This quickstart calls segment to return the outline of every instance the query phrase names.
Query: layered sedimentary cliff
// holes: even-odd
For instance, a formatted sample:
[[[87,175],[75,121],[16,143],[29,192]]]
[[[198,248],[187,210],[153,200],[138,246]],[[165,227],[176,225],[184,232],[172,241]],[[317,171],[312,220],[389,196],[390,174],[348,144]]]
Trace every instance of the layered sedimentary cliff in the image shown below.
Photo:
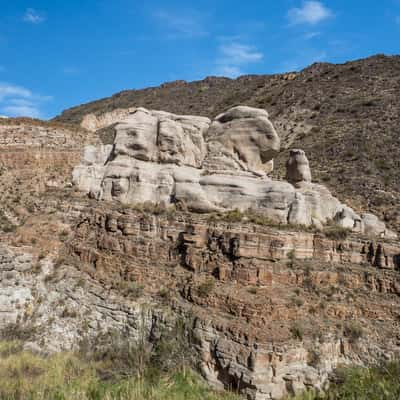
[[[70,348],[86,337],[94,337],[101,332],[116,329],[136,337],[143,328],[150,340],[155,331],[163,329],[178,318],[189,318],[200,369],[208,381],[215,386],[237,388],[250,399],[278,399],[288,393],[294,393],[310,387],[319,388],[325,384],[329,374],[338,363],[368,363],[380,359],[400,356],[400,340],[398,336],[400,309],[400,247],[399,242],[381,239],[372,240],[355,235],[333,241],[322,233],[282,230],[262,225],[209,221],[208,217],[186,213],[154,215],[113,206],[101,207],[90,201],[83,208],[79,201],[74,207],[74,231],[62,253],[62,260],[53,264],[48,258],[38,261],[26,256],[16,256],[21,250],[3,250],[2,267],[2,315],[11,321],[34,321],[40,331],[41,346],[52,349]],[[363,327],[362,337],[353,337],[351,327],[356,319]],[[142,294],[128,295],[131,285],[144,288]],[[38,273],[37,262],[42,266]]]
[[[42,148],[42,175],[37,182],[32,176],[38,163],[22,169],[22,158],[4,157],[1,181],[15,227],[0,234],[0,330],[23,327],[31,333],[27,347],[39,352],[76,348],[82,340],[89,340],[116,330],[132,340],[142,335],[153,344],[178,320],[184,319],[191,348],[195,350],[197,366],[208,382],[220,388],[236,388],[249,399],[265,400],[276,399],[310,388],[321,388],[328,382],[330,372],[340,363],[366,364],[400,356],[400,244],[396,236],[374,215],[354,210],[339,201],[324,187],[314,183],[306,155],[302,150],[292,149],[288,156],[286,181],[277,181],[269,177],[281,141],[265,110],[236,106],[212,120],[141,109],[133,109],[104,118],[96,128],[111,124],[115,134],[114,144],[102,145],[94,133],[75,137],[70,131],[57,128],[46,132],[45,128],[9,127],[2,140],[4,153],[17,144],[25,160]],[[63,156],[56,171],[50,168],[57,152],[73,154],[71,159]],[[15,188],[29,188],[29,196],[16,196]],[[79,153],[83,153],[83,161],[71,171]],[[72,175],[75,186],[68,183]]]

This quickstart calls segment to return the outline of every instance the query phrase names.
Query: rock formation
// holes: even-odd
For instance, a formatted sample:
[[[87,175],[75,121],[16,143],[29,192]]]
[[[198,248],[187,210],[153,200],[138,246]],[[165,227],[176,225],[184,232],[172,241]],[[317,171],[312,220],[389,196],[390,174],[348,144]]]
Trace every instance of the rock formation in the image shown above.
[[[265,110],[239,106],[217,116],[213,122],[207,118],[192,116],[181,116],[159,111],[151,111],[143,108],[131,109],[115,126],[115,139],[113,145],[86,148],[81,165],[75,168],[73,180],[79,189],[100,200],[117,200],[122,203],[134,205],[149,202],[168,205],[178,203],[185,204],[188,210],[196,212],[205,212],[254,209],[280,224],[294,224],[320,227],[333,219],[341,227],[374,235],[393,235],[381,221],[373,223],[369,216],[363,224],[363,218],[332,196],[326,187],[311,183],[311,174],[308,160],[302,150],[291,150],[287,168],[287,182],[272,180],[267,176],[273,169],[273,159],[280,149],[280,140]]]
[[[242,107],[236,107],[212,120],[136,108],[101,122],[116,124],[114,144],[101,145],[97,135],[39,123],[9,124],[0,127],[0,181],[2,204],[0,215],[0,330],[29,332],[25,347],[44,352],[76,349],[79,343],[95,341],[100,337],[117,331],[131,340],[144,339],[155,345],[177,322],[182,322],[201,373],[213,385],[220,388],[236,388],[250,400],[276,400],[309,388],[318,389],[323,387],[331,371],[339,364],[367,365],[382,359],[398,359],[400,355],[400,244],[382,222],[373,214],[359,214],[333,197],[325,187],[309,180],[304,153],[297,151],[291,155],[293,171],[298,175],[288,181],[275,181],[268,177],[280,140],[265,111]],[[81,154],[84,160],[74,171],[74,181],[88,196],[80,195],[70,183],[72,167]],[[253,209],[242,213],[191,213],[184,208],[197,211]],[[354,322],[362,328],[359,337],[350,336]],[[181,203],[182,207],[155,207],[148,202],[170,205]],[[322,229],[308,229],[298,224],[318,226]],[[142,207],[122,207],[122,203]],[[327,227],[320,225],[332,219]]]
[[[287,171],[286,176],[286,180],[291,183],[294,184],[301,182],[311,182],[311,172],[308,160],[303,150],[298,149],[290,150],[290,156],[286,166]]]

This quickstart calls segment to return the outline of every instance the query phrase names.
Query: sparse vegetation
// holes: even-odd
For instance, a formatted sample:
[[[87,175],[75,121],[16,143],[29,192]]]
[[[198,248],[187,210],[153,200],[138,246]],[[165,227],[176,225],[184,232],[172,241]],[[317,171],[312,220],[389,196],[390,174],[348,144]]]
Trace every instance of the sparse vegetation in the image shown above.
[[[295,322],[290,329],[293,339],[299,340],[301,341],[303,340],[304,332],[304,328],[302,324],[298,322]]]
[[[290,399],[295,400],[398,400],[400,397],[400,362],[390,362],[368,368],[341,368],[336,371],[335,378],[328,391],[324,393],[307,392]]]
[[[348,336],[349,341],[353,343],[358,341],[363,335],[363,329],[360,324],[359,324],[355,322],[350,322],[344,325],[344,334],[347,338]]]
[[[209,296],[214,289],[215,285],[215,284],[214,280],[210,279],[207,279],[207,280],[198,285],[197,290],[199,296],[201,297],[205,297]]]
[[[314,232],[316,231],[315,227],[309,227],[302,225],[297,225],[280,223],[270,218],[256,210],[250,208],[244,211],[237,209],[225,212],[213,213],[209,214],[208,219],[209,223],[223,222],[232,223],[250,223],[262,226],[266,226],[273,227],[278,229],[287,230],[295,230],[309,232]]]
[[[16,226],[8,219],[2,210],[0,210],[0,231],[2,231],[6,233],[10,233],[15,231],[16,230]]]
[[[333,224],[329,224],[324,230],[324,233],[327,238],[334,240],[343,240],[347,239],[347,238],[351,232],[351,230],[347,228],[344,228],[338,225]]]
[[[101,375],[101,371],[109,360],[88,360],[77,354],[69,353],[63,353],[44,357],[22,350],[21,341],[0,342],[0,399],[5,400],[146,400],[228,400],[239,399],[236,395],[229,393],[217,393],[208,388],[198,375],[190,369],[179,368],[157,375],[148,370],[142,375],[123,376],[116,379],[111,379]],[[132,354],[128,352],[127,357]]]

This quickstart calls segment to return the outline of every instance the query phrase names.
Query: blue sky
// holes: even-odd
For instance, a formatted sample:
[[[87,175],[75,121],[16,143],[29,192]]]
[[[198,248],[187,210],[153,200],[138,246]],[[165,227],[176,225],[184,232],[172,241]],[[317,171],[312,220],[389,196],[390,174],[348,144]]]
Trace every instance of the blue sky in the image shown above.
[[[125,89],[146,87],[177,79],[198,80],[210,75],[235,77],[242,74],[262,74],[298,70],[316,61],[339,62],[365,57],[377,53],[398,54],[400,40],[400,0],[361,1],[343,0],[321,1],[283,0],[197,0],[193,2],[178,0],[169,1],[101,0],[0,0],[2,4],[0,18],[0,115],[16,116],[23,115],[44,118],[52,117],[69,107],[107,96]]]

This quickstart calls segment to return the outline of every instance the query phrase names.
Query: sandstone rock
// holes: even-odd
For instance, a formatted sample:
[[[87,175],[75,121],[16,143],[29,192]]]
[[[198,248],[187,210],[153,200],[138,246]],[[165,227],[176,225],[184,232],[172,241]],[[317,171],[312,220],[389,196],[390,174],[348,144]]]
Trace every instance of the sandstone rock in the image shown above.
[[[73,184],[77,186],[79,190],[92,195],[97,198],[100,194],[100,188],[105,172],[105,165],[111,154],[113,147],[112,145],[100,145],[96,147],[88,144],[84,149],[82,160],[82,164],[74,168],[72,179]]]
[[[362,232],[370,236],[376,236],[383,237],[391,239],[397,239],[397,234],[391,230],[387,229],[385,223],[376,216],[368,213],[361,214]]]
[[[233,108],[222,114],[216,117],[206,135],[207,141],[210,149],[216,142],[221,143],[224,149],[228,151],[232,156],[236,156],[238,160],[243,162],[251,172],[260,174],[261,176],[271,171],[271,164],[268,164],[278,152],[280,148],[280,140],[272,124],[268,118],[268,113],[264,110],[241,106]]]
[[[344,228],[350,229],[356,232],[361,232],[362,230],[362,224],[361,217],[355,213],[352,209],[346,206],[344,206],[341,211],[338,212],[335,216],[334,220],[338,226],[340,226]]]
[[[303,150],[297,149],[291,149],[290,152],[290,156],[286,166],[287,170],[286,174],[286,178],[288,182],[295,184],[299,182],[311,182],[311,172],[308,160]]]
[[[335,220],[339,226],[368,234],[383,235],[392,235],[381,221],[365,216],[365,222],[350,208],[342,204],[323,186],[311,183],[311,175],[308,161],[303,151],[297,149],[291,150],[287,168],[287,182],[271,180],[265,175],[273,169],[273,157],[279,150],[280,140],[265,110],[239,106],[217,116],[212,123],[207,117],[182,116],[160,111],[153,111],[142,108],[131,109],[115,126],[116,134],[113,146],[87,147],[84,153],[82,164],[76,167],[73,174],[73,181],[79,189],[100,200],[117,200],[125,204],[138,204],[147,202],[169,204],[175,203],[184,204],[189,211],[208,212],[237,209],[245,211],[251,208],[279,223],[321,227],[328,221]]]

